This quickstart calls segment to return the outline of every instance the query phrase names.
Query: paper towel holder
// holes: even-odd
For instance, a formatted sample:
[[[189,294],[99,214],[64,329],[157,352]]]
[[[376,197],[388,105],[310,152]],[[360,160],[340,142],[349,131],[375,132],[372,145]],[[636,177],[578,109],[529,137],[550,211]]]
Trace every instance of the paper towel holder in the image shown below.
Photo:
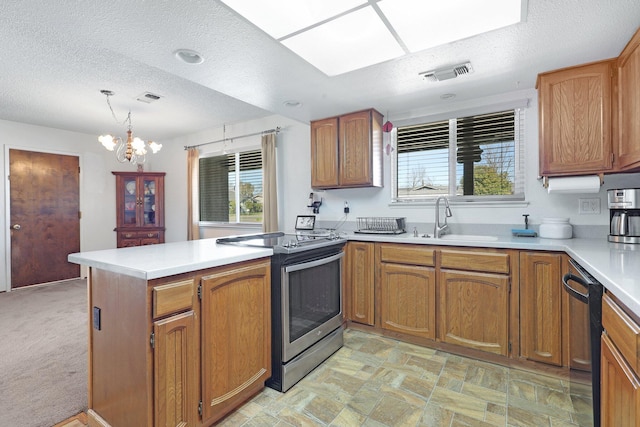
[[[542,181],[542,184],[543,188],[547,189],[549,184],[549,176],[538,176],[537,179]],[[601,187],[604,183],[604,173],[601,173],[597,174],[600,180],[600,185]],[[566,177],[564,176],[557,176],[560,177]]]

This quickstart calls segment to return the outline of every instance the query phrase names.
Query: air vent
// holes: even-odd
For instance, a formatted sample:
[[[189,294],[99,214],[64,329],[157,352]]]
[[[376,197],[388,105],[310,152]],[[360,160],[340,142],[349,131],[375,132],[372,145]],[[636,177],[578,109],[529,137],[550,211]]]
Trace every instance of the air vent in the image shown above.
[[[456,65],[450,67],[442,68],[436,70],[418,73],[426,80],[432,82],[441,81],[450,79],[455,78],[461,75],[473,73],[473,69],[470,62]]]
[[[162,97],[159,95],[157,95],[149,92],[145,92],[141,94],[135,98],[139,101],[146,103],[151,103],[156,101],[160,99]]]

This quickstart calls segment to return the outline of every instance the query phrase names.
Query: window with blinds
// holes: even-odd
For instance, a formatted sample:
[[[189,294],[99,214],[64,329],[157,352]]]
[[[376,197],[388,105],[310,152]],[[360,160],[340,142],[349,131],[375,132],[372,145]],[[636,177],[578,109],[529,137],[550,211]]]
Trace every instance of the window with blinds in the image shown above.
[[[262,223],[263,210],[262,160],[260,150],[226,154],[219,156],[199,158],[199,187],[200,221],[235,223]]]
[[[396,134],[395,177],[394,199],[403,201],[427,199],[443,195],[451,197],[507,199],[524,199],[523,172],[523,130],[521,125],[524,121],[520,110],[509,110],[493,113],[463,117],[429,123],[399,127]]]

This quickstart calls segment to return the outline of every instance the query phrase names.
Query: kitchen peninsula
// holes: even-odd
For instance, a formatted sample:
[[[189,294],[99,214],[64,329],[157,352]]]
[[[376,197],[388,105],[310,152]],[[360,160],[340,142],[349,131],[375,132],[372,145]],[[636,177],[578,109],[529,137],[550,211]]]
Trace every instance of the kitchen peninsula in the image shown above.
[[[262,389],[271,372],[270,263],[271,249],[217,246],[214,239],[201,240],[71,254],[68,261],[88,266],[89,327],[88,408],[89,425],[104,426],[155,426],[176,425],[195,426],[210,425]]]

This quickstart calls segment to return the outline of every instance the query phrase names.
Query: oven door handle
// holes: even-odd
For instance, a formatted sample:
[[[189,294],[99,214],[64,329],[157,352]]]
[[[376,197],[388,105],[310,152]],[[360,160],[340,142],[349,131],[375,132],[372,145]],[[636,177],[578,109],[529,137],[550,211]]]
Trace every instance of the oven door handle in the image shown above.
[[[569,285],[568,281],[574,281],[581,284],[589,289],[589,283],[588,283],[580,277],[575,275],[571,273],[567,273],[562,277],[562,282],[565,289],[570,295],[585,303],[588,303],[589,295],[581,292],[575,289]]]
[[[287,273],[300,270],[311,268],[322,265],[327,264],[344,257],[344,252],[341,252],[335,255],[308,262],[301,263],[288,266],[285,267],[285,272]]]

